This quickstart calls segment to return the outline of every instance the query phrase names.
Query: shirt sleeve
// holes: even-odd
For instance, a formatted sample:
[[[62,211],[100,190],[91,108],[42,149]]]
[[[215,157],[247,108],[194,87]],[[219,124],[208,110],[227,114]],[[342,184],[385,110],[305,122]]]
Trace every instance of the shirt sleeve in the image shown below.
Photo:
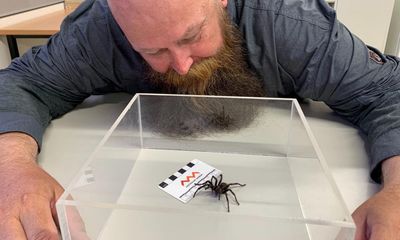
[[[381,165],[382,161],[393,156],[400,155],[400,66],[399,68],[400,59],[382,54],[379,50],[366,45],[346,28],[342,25],[338,23],[338,39],[334,50],[328,48],[326,55],[321,60],[321,68],[318,75],[321,80],[315,80],[315,87],[314,97],[324,101],[334,110],[339,114],[345,117],[360,128],[367,135],[366,144],[371,160],[371,176],[376,182],[381,182]],[[333,66],[338,66],[340,64],[345,64],[339,71]],[[330,74],[323,78],[322,75],[325,72]],[[330,53],[334,57],[328,57]]]
[[[329,106],[337,113],[350,121],[361,129],[367,135],[366,144],[371,162],[371,176],[376,182],[381,182],[381,165],[382,161],[393,156],[400,155],[400,58],[384,55],[376,49],[367,45],[337,20],[335,14],[325,14],[320,14],[328,27],[315,27],[316,25],[306,21],[297,21],[298,29],[281,35],[286,38],[292,39],[294,47],[282,44],[282,49],[286,49],[279,57],[282,64],[295,80],[296,90],[299,96],[325,102]],[[313,12],[317,14],[317,8]],[[291,36],[296,36],[294,40]]]
[[[400,59],[390,56],[386,56],[374,48],[366,45],[356,36],[340,23],[336,22],[333,29],[327,49],[320,59],[320,66],[314,81],[314,99],[325,101],[329,106],[339,114],[345,117],[360,128],[367,135],[366,146],[370,156],[371,177],[377,182],[381,182],[381,165],[382,161],[393,156],[400,155]]]
[[[0,132],[23,132],[32,136],[40,146],[44,130],[51,120],[69,111],[91,94],[97,94],[121,90],[121,86],[116,83],[116,78],[109,61],[104,61],[99,58],[99,54],[108,54],[103,49],[114,49],[111,41],[99,41],[105,38],[104,33],[108,27],[105,18],[97,18],[93,16],[93,1],[86,1],[79,9],[64,20],[60,32],[51,37],[46,45],[35,47],[19,58],[13,60],[9,67],[0,71]],[[98,53],[92,49],[100,49]]]

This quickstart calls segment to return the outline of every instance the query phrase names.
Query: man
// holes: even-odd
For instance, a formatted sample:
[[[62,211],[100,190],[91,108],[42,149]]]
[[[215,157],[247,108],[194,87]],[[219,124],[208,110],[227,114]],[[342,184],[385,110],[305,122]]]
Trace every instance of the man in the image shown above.
[[[137,92],[161,91],[198,94],[296,96],[323,101],[338,113],[360,127],[368,136],[368,145],[371,157],[371,175],[373,179],[384,183],[382,190],[357,209],[353,216],[357,226],[356,239],[399,239],[400,217],[400,161],[400,107],[400,74],[399,59],[383,55],[378,51],[365,45],[337,21],[335,13],[323,0],[188,0],[184,1],[172,0],[148,1],[144,0],[88,0],[64,21],[61,32],[50,39],[46,46],[37,47],[12,63],[7,69],[0,72],[0,129],[3,133],[0,138],[0,239],[57,239],[56,215],[54,205],[63,190],[59,184],[39,167],[35,162],[43,131],[51,119],[59,116],[72,109],[89,95],[116,91]],[[241,32],[244,50],[240,48],[241,43],[227,19],[231,19]]]

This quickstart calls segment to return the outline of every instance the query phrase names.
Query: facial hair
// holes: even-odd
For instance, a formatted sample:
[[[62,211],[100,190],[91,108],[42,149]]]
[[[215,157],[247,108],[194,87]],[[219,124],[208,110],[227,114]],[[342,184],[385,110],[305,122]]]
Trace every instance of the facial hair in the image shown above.
[[[238,29],[234,26],[224,10],[221,9],[219,15],[221,29],[224,41],[223,45],[216,55],[203,59],[191,66],[189,72],[185,75],[181,75],[172,69],[169,70],[165,73],[159,73],[149,68],[148,78],[154,84],[164,93],[190,94],[197,95],[244,96],[250,96],[261,97],[265,95],[261,81],[251,71],[245,59],[245,52],[242,46],[242,39],[241,34]]]
[[[180,75],[173,70],[163,74],[150,69],[148,76],[150,81],[157,86],[162,93],[171,93],[197,95],[241,96],[264,97],[265,93],[260,80],[251,71],[245,59],[245,52],[242,47],[242,42],[241,34],[231,22],[224,10],[220,10],[220,23],[224,40],[223,46],[216,55],[202,60],[192,66],[186,75]],[[153,132],[158,132],[171,137],[194,137],[223,131],[230,132],[242,129],[250,124],[257,117],[260,101],[250,100],[242,100],[226,98],[179,97],[169,98],[148,98],[144,104],[151,107],[143,110],[143,116]]]

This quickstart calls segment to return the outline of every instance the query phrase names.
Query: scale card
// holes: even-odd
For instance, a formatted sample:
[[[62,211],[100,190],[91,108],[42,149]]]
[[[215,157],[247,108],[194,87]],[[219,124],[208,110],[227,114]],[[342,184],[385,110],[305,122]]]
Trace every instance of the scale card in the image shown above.
[[[195,192],[200,186],[195,184],[201,184],[208,180],[210,180],[213,176],[218,177],[223,172],[199,160],[194,159],[162,182],[157,186],[162,190],[166,192],[184,203],[186,203],[192,199]]]

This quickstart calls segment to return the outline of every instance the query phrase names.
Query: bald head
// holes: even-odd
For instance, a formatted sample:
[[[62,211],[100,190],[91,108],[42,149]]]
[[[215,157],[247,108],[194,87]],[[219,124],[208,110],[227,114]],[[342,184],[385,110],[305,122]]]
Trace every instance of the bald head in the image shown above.
[[[169,69],[174,69],[180,74],[186,74],[193,63],[202,59],[215,55],[222,44],[222,36],[219,22],[221,14],[221,9],[227,5],[227,0],[159,0],[155,1],[141,0],[108,0],[111,11],[114,17],[132,46],[146,61],[155,70],[159,72],[165,72]]]
[[[132,18],[130,17],[141,18],[145,19],[152,18],[158,20],[164,21],[172,17],[180,16],[185,12],[191,12],[192,14],[196,12],[201,11],[201,8],[204,8],[206,4],[211,1],[215,2],[215,0],[159,0],[155,1],[141,0],[108,0],[110,6],[114,16],[118,16]]]
[[[145,29],[151,30],[154,32],[166,32],[166,29],[171,30],[171,26],[180,26],[184,23],[189,23],[193,17],[198,17],[206,15],[207,8],[210,3],[216,0],[159,0],[155,1],[141,0],[108,0],[113,15],[124,32],[134,31],[141,31]]]
[[[262,96],[262,88],[258,80],[249,72],[242,49],[241,33],[234,26],[224,9],[227,5],[227,0],[159,0],[155,1],[141,0],[108,0],[113,15],[134,49],[140,54],[150,67],[147,73],[147,78],[166,92],[173,93],[254,96]]]

